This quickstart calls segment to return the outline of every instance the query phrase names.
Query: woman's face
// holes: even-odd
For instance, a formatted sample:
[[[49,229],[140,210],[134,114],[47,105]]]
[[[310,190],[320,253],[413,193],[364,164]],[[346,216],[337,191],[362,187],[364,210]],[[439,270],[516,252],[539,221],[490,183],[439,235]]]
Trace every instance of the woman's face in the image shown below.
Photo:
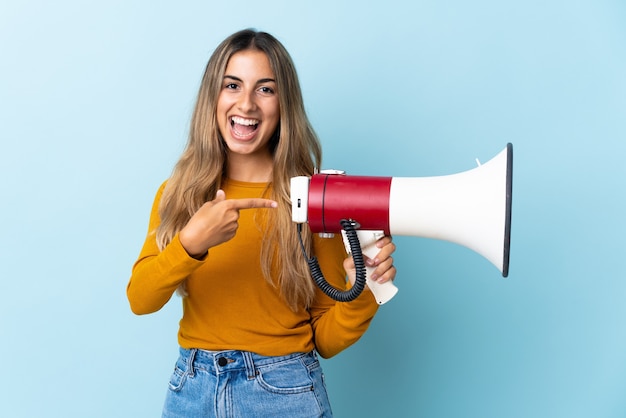
[[[230,152],[235,154],[252,156],[261,154],[265,156],[269,153],[268,144],[278,125],[280,117],[280,111],[275,78],[268,59],[264,52],[250,49],[241,51],[232,55],[228,62],[217,104],[217,114],[218,126]]]

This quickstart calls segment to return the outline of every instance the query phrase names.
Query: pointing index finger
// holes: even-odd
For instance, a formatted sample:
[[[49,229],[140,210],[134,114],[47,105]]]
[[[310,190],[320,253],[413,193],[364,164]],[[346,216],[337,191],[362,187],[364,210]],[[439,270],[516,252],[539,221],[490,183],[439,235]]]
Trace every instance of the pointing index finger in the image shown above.
[[[269,199],[257,198],[248,198],[244,199],[235,199],[231,200],[232,207],[239,210],[243,209],[262,208],[275,208],[278,206],[277,202]]]

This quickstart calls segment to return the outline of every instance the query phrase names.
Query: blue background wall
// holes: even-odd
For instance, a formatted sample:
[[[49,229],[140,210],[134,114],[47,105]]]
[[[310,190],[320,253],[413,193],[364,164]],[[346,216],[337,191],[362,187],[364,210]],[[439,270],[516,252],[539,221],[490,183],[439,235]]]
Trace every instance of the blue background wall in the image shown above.
[[[169,174],[184,145],[190,112],[205,62],[219,41],[239,28],[254,27],[274,33],[290,49],[299,71],[308,111],[325,147],[325,167],[341,168],[355,174],[425,177],[473,169],[475,157],[485,162],[511,142],[515,151],[512,254],[510,276],[504,280],[489,262],[461,246],[422,238],[396,237],[399,296],[382,308],[368,333],[358,344],[323,364],[337,417],[626,417],[626,277],[624,273],[626,117],[626,3],[617,0],[523,1],[385,1],[371,7],[356,1],[268,1],[210,2],[34,0],[2,1],[0,5],[0,230],[0,356],[4,378],[0,379],[0,415],[10,417],[158,417],[177,349],[176,333],[181,303],[175,299],[157,314],[141,317],[130,314],[124,288],[144,237],[154,191]]]

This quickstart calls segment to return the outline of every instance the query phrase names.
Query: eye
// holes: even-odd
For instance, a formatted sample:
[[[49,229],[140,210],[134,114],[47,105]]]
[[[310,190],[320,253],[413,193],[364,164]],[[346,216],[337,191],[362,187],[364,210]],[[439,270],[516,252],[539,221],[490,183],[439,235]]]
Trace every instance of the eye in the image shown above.
[[[237,89],[238,87],[239,86],[235,83],[231,83],[233,82],[229,83],[225,83],[224,88],[225,89]]]
[[[258,91],[266,95],[271,95],[275,93],[275,90],[272,88],[268,86],[261,86]]]

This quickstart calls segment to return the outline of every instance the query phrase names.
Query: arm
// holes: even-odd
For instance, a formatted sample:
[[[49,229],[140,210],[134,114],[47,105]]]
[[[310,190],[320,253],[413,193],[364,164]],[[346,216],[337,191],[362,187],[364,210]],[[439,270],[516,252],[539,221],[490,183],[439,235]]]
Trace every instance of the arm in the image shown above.
[[[152,208],[149,224],[148,234],[139,256],[132,269],[132,273],[127,288],[127,295],[132,311],[137,314],[145,314],[155,312],[162,308],[169,300],[181,283],[197,268],[203,264],[203,260],[191,258],[180,242],[177,234],[163,251],[159,250],[156,241],[156,229],[160,222],[158,208],[164,186],[162,185],[156,195]]]
[[[133,267],[132,273],[127,289],[127,295],[133,312],[140,314],[151,313],[161,309],[184,280],[208,258],[209,249],[231,239],[237,232],[240,210],[258,208],[274,208],[278,205],[272,200],[257,198],[227,199],[223,191],[218,191],[215,199],[205,203],[196,211],[188,222],[163,250],[159,250],[156,241],[156,229],[160,223],[159,206],[165,185],[161,185],[152,207],[149,225],[149,232],[139,257]]]

